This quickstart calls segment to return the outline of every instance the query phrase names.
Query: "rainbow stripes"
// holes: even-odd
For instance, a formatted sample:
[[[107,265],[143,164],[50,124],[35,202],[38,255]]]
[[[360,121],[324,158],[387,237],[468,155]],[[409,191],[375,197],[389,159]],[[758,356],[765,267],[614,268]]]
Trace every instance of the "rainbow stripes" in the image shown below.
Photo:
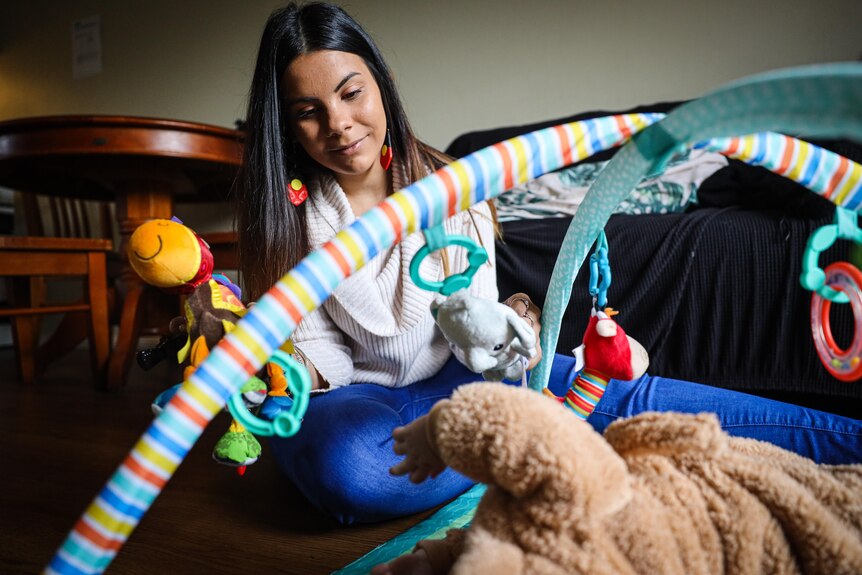
[[[608,384],[609,378],[597,371],[584,368],[578,375],[565,396],[564,404],[575,412],[580,418],[585,420],[593,411],[606,390]]]
[[[111,561],[194,443],[207,423],[221,408],[206,391],[196,386],[186,385],[178,392],[176,400],[171,402],[160,417],[155,420],[80,519],[46,570],[47,573],[67,573],[71,574],[100,573]],[[216,409],[207,411],[206,404]]]
[[[258,371],[274,351],[288,338],[302,318],[322,304],[338,284],[375,255],[411,233],[442,223],[447,217],[535,177],[621,143],[662,116],[654,114],[634,114],[601,118],[554,127],[502,142],[461,159],[386,199],[305,259],[271,288],[209,355],[151,425],[73,529],[45,572],[77,575],[103,572],[213,417],[250,376]]]
[[[545,173],[624,142],[634,134],[663,117],[659,114],[630,114],[583,121],[542,130],[502,142],[461,159],[386,199],[299,263],[262,298],[210,354],[151,425],[73,529],[47,569],[46,573],[78,574],[103,572],[207,425],[248,377],[258,371],[274,351],[287,339],[304,316],[320,306],[342,280],[363,266],[370,258],[411,233],[440,224],[451,215]],[[854,210],[860,203],[860,167],[822,149],[782,136],[770,134],[714,140],[697,145],[769,167],[816,189],[834,201]],[[603,392],[607,381],[594,375],[579,378],[565,402],[584,418],[591,412]]]
[[[748,163],[764,167],[778,174],[794,180],[830,200],[837,205],[852,210],[858,210],[862,201],[862,166],[844,157],[810,143],[784,135],[770,132],[738,137],[717,138],[696,144],[692,147],[718,152],[730,157],[742,160]]]
[[[303,317],[321,305],[339,283],[380,252],[411,233],[440,224],[450,216],[523,182],[622,143],[663,116],[656,114],[633,114],[594,119],[545,129],[502,142],[461,159],[386,199],[305,259],[273,286],[199,366],[144,434],[72,530],[45,572],[77,575],[103,572],[208,424],[247,379],[262,367],[274,350],[288,338]],[[762,148],[754,141],[735,139],[707,144],[726,148],[725,153],[755,163],[782,157],[773,168],[810,186],[822,186],[824,196],[850,209],[858,209],[860,168],[789,139],[783,139],[784,148],[773,147],[769,135]],[[719,110],[732,119],[757,100],[727,100],[751,86],[741,85],[720,94],[728,109],[715,108],[701,116],[676,114],[677,125],[712,126]],[[604,389],[601,378],[583,378],[571,402],[591,411]],[[821,110],[836,115],[856,111],[856,100],[845,110],[838,99]],[[606,213],[591,206],[589,196],[577,216]],[[604,181],[603,196],[612,197],[615,192]],[[750,122],[754,110],[739,120],[740,125]],[[595,225],[603,225],[606,217],[593,217]],[[625,149],[620,155],[637,163]],[[839,82],[841,77],[833,74],[829,79]]]

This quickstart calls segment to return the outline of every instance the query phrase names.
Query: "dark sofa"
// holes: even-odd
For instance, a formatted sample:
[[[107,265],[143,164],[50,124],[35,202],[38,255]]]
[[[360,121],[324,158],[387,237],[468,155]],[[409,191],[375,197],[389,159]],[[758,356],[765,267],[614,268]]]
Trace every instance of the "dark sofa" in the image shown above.
[[[620,310],[619,322],[650,351],[651,373],[744,391],[862,418],[862,381],[849,383],[836,380],[822,366],[813,345],[809,316],[811,294],[799,285],[802,256],[809,235],[820,226],[833,223],[834,205],[795,183],[765,170],[733,160],[701,184],[697,205],[684,212],[662,215],[613,215],[606,226],[613,280],[608,295],[610,305]],[[503,222],[503,236],[497,247],[497,273],[501,296],[523,290],[542,305],[559,249],[571,217]],[[502,140],[553,125],[621,112],[596,111],[535,124],[472,132],[459,136],[445,151],[457,158]],[[557,351],[566,354],[579,344],[589,315],[588,268],[583,265],[574,284],[571,301],[562,321]],[[831,317],[837,343],[848,344],[853,336],[853,319],[848,305],[833,305]],[[862,162],[862,146],[847,141],[819,141],[815,143]],[[848,242],[839,242],[820,256],[824,264],[848,258]],[[667,112],[678,104],[673,102],[638,107],[624,112]],[[616,151],[611,149],[584,161],[606,160]]]

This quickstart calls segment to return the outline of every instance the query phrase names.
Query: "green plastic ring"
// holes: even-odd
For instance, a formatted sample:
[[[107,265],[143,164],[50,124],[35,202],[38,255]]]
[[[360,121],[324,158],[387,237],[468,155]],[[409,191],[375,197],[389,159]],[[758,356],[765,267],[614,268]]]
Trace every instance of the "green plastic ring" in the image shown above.
[[[411,262],[410,269],[410,275],[413,282],[418,286],[426,290],[438,292],[447,296],[470,285],[473,277],[478,270],[488,259],[488,252],[472,239],[466,236],[454,235],[456,236],[447,236],[441,241],[434,242],[435,245],[426,245],[419,249]],[[421,277],[419,270],[422,260],[434,251],[450,245],[455,245],[463,247],[468,250],[467,260],[469,265],[464,271],[446,278],[442,281],[430,282]]]
[[[278,365],[284,370],[289,389],[293,397],[293,403],[290,409],[277,415],[272,421],[267,421],[257,417],[246,408],[242,400],[242,393],[237,393],[232,395],[228,402],[228,407],[233,417],[255,435],[268,436],[290,437],[298,432],[303,417],[307,409],[311,385],[310,377],[306,369],[289,355],[281,350],[276,350],[269,361]]]

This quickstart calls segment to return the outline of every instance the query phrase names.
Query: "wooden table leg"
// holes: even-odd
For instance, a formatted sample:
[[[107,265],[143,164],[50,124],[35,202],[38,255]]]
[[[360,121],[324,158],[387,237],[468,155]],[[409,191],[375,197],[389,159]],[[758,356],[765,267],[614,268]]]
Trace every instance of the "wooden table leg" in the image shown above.
[[[153,297],[154,288],[145,284],[128,264],[127,249],[130,236],[138,226],[151,219],[162,218],[168,219],[172,216],[173,204],[173,196],[170,184],[163,182],[131,182],[123,185],[123,189],[117,191],[117,205],[116,214],[121,241],[119,248],[122,261],[122,269],[117,284],[117,290],[122,303],[118,336],[108,364],[107,388],[113,390],[124,386],[131,362],[137,350],[138,340],[141,334],[145,316],[156,311],[157,303],[151,311],[148,304],[159,302],[164,306],[164,300]],[[160,318],[165,314],[154,313]]]

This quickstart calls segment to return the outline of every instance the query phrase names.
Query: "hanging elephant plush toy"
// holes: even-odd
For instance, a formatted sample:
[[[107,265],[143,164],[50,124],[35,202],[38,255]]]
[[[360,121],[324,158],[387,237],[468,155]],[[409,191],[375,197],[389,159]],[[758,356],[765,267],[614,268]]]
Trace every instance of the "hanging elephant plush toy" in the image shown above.
[[[130,265],[146,283],[170,292],[185,294],[184,315],[171,321],[171,333],[185,333],[184,344],[177,353],[177,362],[185,364],[184,379],[188,378],[225,334],[229,333],[246,311],[239,288],[223,275],[213,273],[213,257],[206,242],[177,218],[151,220],[139,226],[130,237],[128,251]],[[252,433],[235,419],[229,429],[215,445],[213,458],[220,463],[235,467],[243,474],[247,466],[257,461],[261,452],[261,445]],[[241,389],[246,407],[254,410],[263,403],[267,396],[286,397],[288,385],[283,370],[274,363],[269,363],[263,376],[269,380],[269,388],[261,378],[253,377]],[[153,409],[157,414],[167,404],[180,387],[180,383],[159,395],[153,403]],[[289,341],[285,351],[293,353]]]
[[[431,303],[432,314],[458,360],[473,372],[481,373],[486,380],[497,381],[504,379],[515,381],[525,379],[527,363],[537,354],[537,339],[532,327],[511,307],[505,304],[472,296],[465,289],[454,293],[441,302]]]

